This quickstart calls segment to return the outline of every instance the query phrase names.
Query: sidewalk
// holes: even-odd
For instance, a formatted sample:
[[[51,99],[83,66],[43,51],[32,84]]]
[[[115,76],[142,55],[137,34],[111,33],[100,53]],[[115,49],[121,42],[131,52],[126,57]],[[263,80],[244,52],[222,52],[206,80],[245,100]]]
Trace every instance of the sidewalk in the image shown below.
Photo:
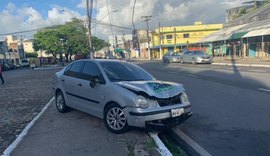
[[[54,99],[49,105],[47,109],[23,138],[16,148],[11,153],[12,156],[18,156],[22,155],[33,156],[37,155],[42,156],[53,155],[57,156],[66,155],[64,156],[73,155],[81,156],[90,155],[102,156],[141,155],[147,156],[150,155],[159,155],[156,147],[152,145],[152,141],[148,135],[142,131],[131,130],[123,134],[116,135],[108,131],[105,127],[102,120],[87,114],[74,110],[64,114],[59,113],[54,106]]]
[[[216,56],[213,60],[213,65],[226,65],[230,66],[234,65],[235,66],[252,67],[265,67],[270,68],[270,59],[266,59],[252,58],[238,58],[234,59],[228,58],[216,58]]]
[[[215,61],[211,64],[215,65],[232,66],[252,67],[261,67],[270,68],[270,58],[269,60],[265,59],[251,58],[238,58],[231,60],[233,59],[227,58],[218,58],[216,57],[212,60]],[[142,62],[146,62],[150,60],[145,59],[131,59],[131,61]],[[159,62],[162,60],[158,59],[153,59],[150,61],[154,61]]]

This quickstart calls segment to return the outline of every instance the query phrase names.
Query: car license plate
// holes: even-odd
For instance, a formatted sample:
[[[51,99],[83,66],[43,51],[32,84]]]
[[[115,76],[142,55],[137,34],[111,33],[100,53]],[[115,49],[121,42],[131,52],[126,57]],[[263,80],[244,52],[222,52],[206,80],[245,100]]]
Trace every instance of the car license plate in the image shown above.
[[[177,109],[171,109],[171,111],[172,117],[176,117],[179,116],[184,113],[184,109],[183,108],[179,108]]]

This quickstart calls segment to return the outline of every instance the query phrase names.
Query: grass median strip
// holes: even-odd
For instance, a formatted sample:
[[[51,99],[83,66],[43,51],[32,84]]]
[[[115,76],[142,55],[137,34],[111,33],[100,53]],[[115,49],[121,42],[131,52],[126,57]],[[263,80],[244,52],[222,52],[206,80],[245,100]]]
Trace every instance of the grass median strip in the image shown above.
[[[174,156],[187,156],[186,152],[180,147],[173,142],[172,140],[167,137],[163,135],[160,137],[163,142],[168,149],[172,154]]]

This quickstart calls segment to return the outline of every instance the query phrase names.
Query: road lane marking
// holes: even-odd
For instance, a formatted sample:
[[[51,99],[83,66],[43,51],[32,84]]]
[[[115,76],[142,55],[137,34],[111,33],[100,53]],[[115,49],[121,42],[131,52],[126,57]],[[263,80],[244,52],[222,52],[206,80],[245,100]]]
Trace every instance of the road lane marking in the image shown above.
[[[199,76],[194,75],[181,73],[175,72],[169,72],[167,73],[176,74],[182,76],[186,76],[196,78]]]
[[[270,90],[269,89],[259,88],[257,89],[259,90],[269,92],[270,92]]]
[[[162,156],[173,156],[171,153],[163,143],[158,136],[157,133],[150,133],[149,131],[149,134],[155,142],[158,147],[159,151]]]
[[[2,156],[9,156],[11,153],[17,146],[27,134],[30,129],[41,116],[48,108],[54,99],[54,96],[43,108],[35,118],[29,123],[19,135],[13,143],[8,146],[8,149],[7,147],[5,151],[4,151]]]
[[[211,154],[209,153],[197,143],[188,136],[183,132],[177,128],[173,128],[175,129],[172,129],[175,134],[176,134],[183,140],[191,147],[202,156],[211,156]]]

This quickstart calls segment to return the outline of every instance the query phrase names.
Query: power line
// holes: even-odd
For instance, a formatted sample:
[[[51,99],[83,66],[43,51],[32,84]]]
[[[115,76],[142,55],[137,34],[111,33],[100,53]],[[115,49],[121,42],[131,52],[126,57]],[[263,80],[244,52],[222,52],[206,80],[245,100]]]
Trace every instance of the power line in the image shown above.
[[[18,34],[31,32],[43,30],[44,29],[49,27],[43,27],[45,28],[33,29],[20,31],[5,33],[0,34],[0,36],[4,36],[9,35]],[[111,26],[119,29],[133,30],[133,29],[129,27],[125,27],[112,24]],[[99,21],[92,20],[91,22],[101,25],[110,27],[110,24],[102,22],[97,22]],[[53,24],[52,26],[54,26]]]

